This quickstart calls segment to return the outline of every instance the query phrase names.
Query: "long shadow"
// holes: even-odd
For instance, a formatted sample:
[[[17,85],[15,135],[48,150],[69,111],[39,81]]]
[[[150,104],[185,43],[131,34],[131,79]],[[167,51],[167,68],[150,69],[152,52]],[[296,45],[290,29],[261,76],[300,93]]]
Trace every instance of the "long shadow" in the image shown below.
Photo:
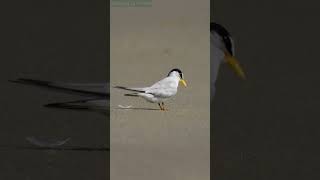
[[[20,84],[29,85],[36,87],[36,86],[45,89],[55,92],[62,92],[66,94],[76,95],[87,96],[91,96],[105,98],[109,99],[110,95],[108,91],[109,87],[108,83],[93,84],[87,83],[63,83],[46,81],[30,79],[22,78],[15,80],[8,80],[9,82],[14,83]]]
[[[114,109],[125,110],[143,110],[156,111],[160,111],[160,109],[152,108],[116,108]]]
[[[68,94],[85,96],[88,98],[80,100],[64,102],[52,103],[44,105],[43,107],[60,109],[64,110],[85,111],[93,112],[101,114],[109,117],[109,103],[110,95],[108,91],[109,87],[108,83],[93,84],[77,83],[59,83],[46,81],[42,81],[30,79],[19,79],[15,80],[8,80],[10,82],[29,85],[38,86],[45,89],[54,91],[59,92],[63,92]],[[40,140],[34,137],[27,137],[27,140],[33,145],[0,145],[0,151],[5,150],[21,150],[58,151],[81,151],[85,152],[98,151],[108,151],[111,149],[109,147],[101,146],[94,147],[90,146],[67,146],[63,145],[71,138],[69,138],[62,140]]]
[[[47,104],[43,106],[47,108],[48,108],[64,110],[70,111],[70,110],[74,111],[83,112],[91,112],[100,114],[105,116],[109,116],[110,112],[108,107],[92,106],[72,106],[66,103],[53,103],[51,104]]]
[[[48,150],[55,151],[82,151],[86,152],[103,151],[110,151],[110,148],[108,147],[92,147],[74,146],[56,147],[45,147],[27,146],[0,146],[0,151],[3,150],[31,150],[48,151]]]

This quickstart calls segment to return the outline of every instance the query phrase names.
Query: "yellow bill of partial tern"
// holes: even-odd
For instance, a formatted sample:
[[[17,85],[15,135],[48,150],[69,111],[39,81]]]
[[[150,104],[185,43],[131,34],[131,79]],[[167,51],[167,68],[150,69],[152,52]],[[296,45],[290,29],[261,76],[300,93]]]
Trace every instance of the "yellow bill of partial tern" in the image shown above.
[[[230,65],[231,67],[235,72],[241,79],[246,79],[246,76],[243,70],[243,69],[240,64],[238,60],[233,56],[230,53],[226,52],[225,53],[225,59],[226,63]]]
[[[159,106],[162,111],[166,110],[164,106],[164,102],[168,99],[172,97],[177,94],[179,83],[181,83],[186,87],[187,85],[182,72],[180,69],[176,68],[171,70],[165,78],[153,84],[152,86],[139,88],[134,88],[119,86],[115,86],[115,88],[127,90],[133,92],[128,94],[123,94],[126,96],[141,97],[145,99],[147,101],[151,103],[158,103]]]
[[[180,81],[186,88],[187,86],[187,84],[185,80],[181,79],[180,79],[179,83]]]
[[[244,71],[239,62],[235,57],[234,44],[233,40],[230,34],[224,27],[219,24],[213,22],[211,23],[210,24],[210,62],[211,84],[211,97],[214,97],[215,91],[215,84],[218,74],[219,68],[222,62],[223,63],[227,63],[235,72],[241,79],[246,79],[246,76]]]

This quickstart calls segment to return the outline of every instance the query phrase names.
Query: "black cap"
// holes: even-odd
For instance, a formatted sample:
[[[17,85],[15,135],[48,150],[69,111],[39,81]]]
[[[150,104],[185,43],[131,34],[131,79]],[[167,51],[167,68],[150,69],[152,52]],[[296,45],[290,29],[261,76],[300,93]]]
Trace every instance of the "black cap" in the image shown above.
[[[232,55],[234,54],[233,51],[233,46],[230,33],[221,25],[213,22],[211,22],[210,25],[210,32],[212,33],[213,31],[217,33],[219,35],[220,35],[223,41],[228,52]]]
[[[181,79],[183,79],[183,74],[181,70],[177,68],[175,68],[173,69],[169,72],[167,76],[168,76],[173,72],[175,71],[179,73]]]

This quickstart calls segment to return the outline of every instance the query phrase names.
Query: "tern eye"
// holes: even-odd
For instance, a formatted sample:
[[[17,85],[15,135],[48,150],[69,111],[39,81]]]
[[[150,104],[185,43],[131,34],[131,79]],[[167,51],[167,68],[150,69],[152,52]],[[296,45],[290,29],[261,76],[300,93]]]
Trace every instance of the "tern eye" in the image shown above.
[[[181,79],[183,79],[183,74],[181,73],[179,73]]]

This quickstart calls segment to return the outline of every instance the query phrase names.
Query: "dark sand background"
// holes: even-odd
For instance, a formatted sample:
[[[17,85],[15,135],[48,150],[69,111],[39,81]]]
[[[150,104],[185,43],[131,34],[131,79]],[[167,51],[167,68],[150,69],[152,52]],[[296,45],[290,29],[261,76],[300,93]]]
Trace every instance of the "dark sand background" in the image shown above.
[[[248,80],[243,82],[236,78],[227,66],[222,68],[218,79],[211,130],[213,137],[213,151],[212,155],[213,179],[225,180],[236,179],[256,180],[261,179],[319,179],[319,134],[319,108],[320,102],[319,67],[320,63],[318,53],[320,36],[319,15],[320,17],[319,2],[308,0],[304,1],[248,0],[243,1],[227,0],[214,0],[211,6],[211,17],[228,28],[233,35],[236,45],[236,54],[246,70],[248,75]]]
[[[95,147],[108,146],[108,140],[109,122],[105,116],[91,112],[50,109],[42,107],[42,105],[59,101],[67,101],[80,99],[82,97],[53,92],[35,87],[9,83],[8,79],[25,78],[32,78],[44,80],[72,82],[105,82],[109,79],[108,54],[109,45],[107,24],[109,19],[107,15],[107,5],[106,1],[67,0],[43,1],[32,0],[30,1],[13,1],[5,7],[5,17],[1,30],[3,31],[0,73],[1,102],[0,107],[0,180],[7,180],[104,180],[109,177],[107,173],[109,160],[106,152],[47,151],[31,150],[15,150],[16,146],[32,146],[25,138],[31,136],[48,138],[63,139],[67,137],[71,138],[66,146],[76,146]]]
[[[143,99],[138,99],[123,96],[125,91],[111,88],[111,179],[127,180],[137,179],[142,180],[185,179],[183,180],[209,179],[210,175],[209,161],[210,157],[209,100],[209,33],[208,29],[209,15],[209,1],[173,0],[160,1],[153,1],[152,7],[144,8],[111,8],[111,85],[136,86],[147,86],[166,76],[171,69],[177,67],[183,71],[188,84],[187,89],[180,85],[178,94],[166,104],[170,111],[148,110],[142,109],[124,110],[118,109],[118,105],[131,105],[135,108],[153,108],[158,109],[158,105],[145,102]]]

